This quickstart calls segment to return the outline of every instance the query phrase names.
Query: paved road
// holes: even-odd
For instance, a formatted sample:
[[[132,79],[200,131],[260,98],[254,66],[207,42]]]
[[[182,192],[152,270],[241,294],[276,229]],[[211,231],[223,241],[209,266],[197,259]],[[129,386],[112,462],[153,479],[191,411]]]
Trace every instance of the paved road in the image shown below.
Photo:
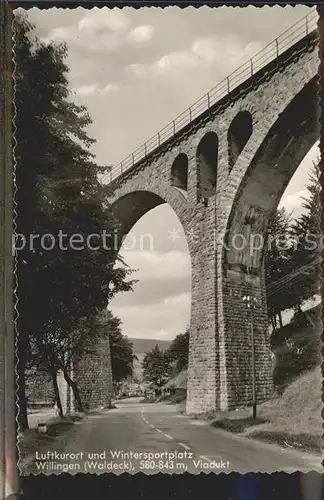
[[[218,429],[213,428],[204,422],[191,419],[181,414],[175,406],[163,404],[141,404],[139,397],[116,402],[117,409],[90,415],[76,426],[63,448],[56,447],[57,452],[65,451],[61,459],[50,454],[37,462],[47,465],[42,470],[44,474],[61,472],[64,463],[70,473],[86,472],[101,473],[114,471],[117,475],[124,472],[136,473],[140,471],[150,474],[159,472],[170,473],[181,473],[185,471],[195,474],[203,472],[226,472],[238,471],[242,473],[261,471],[267,472],[282,471],[291,472],[297,470],[307,471],[312,470],[321,471],[319,457],[290,450],[285,450],[280,447],[237,436]],[[99,457],[88,454],[100,453]],[[133,453],[133,457],[129,457],[126,453]],[[33,472],[40,470],[33,466]]]

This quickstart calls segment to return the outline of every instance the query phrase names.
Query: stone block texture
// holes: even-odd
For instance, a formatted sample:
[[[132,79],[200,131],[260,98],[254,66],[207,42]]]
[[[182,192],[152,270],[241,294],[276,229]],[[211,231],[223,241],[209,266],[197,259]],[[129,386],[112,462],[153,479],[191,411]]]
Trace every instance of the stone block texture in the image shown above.
[[[78,385],[82,402],[85,410],[86,411],[102,407],[109,408],[112,406],[113,396],[113,385],[111,365],[111,356],[109,338],[107,337],[99,341],[94,353],[85,355],[79,362],[74,364],[72,375],[72,379],[76,381]]]
[[[51,379],[46,375],[35,371],[27,370],[26,373],[26,390],[27,402],[29,406],[35,403],[45,403],[53,405],[54,397],[53,384]]]
[[[257,397],[259,401],[267,399],[273,391],[270,348],[267,321],[266,296],[263,274],[263,248],[253,248],[247,243],[255,236],[262,237],[265,244],[269,221],[289,181],[305,155],[318,139],[317,85],[318,53],[316,36],[312,33],[253,76],[133,167],[107,186],[107,197],[111,201],[120,224],[120,238],[127,234],[140,217],[159,204],[168,203],[176,213],[186,233],[192,266],[190,343],[187,397],[187,413],[198,413],[216,409],[228,409],[250,404],[252,397],[251,352],[251,314],[241,297],[251,292],[258,300],[254,314]],[[86,376],[93,377],[93,389],[98,397],[104,397],[92,369]],[[180,154],[186,155],[188,161],[177,161],[177,169],[171,168]],[[179,172],[179,168],[186,168],[187,172]]]

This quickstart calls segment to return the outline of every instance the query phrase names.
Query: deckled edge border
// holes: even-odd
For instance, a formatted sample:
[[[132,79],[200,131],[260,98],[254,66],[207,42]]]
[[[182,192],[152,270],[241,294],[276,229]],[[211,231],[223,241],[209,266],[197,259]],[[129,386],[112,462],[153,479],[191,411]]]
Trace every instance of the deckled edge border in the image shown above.
[[[5,85],[4,74],[5,60],[3,56],[5,44],[4,36],[5,26],[4,28],[5,8],[3,0],[0,0],[0,107],[0,138],[1,142],[0,149],[0,187],[1,191],[0,198],[0,278],[3,283],[5,261],[5,257],[3,252],[4,230],[4,219],[5,221],[4,205],[1,201],[4,195],[5,163],[4,150],[5,134],[3,117],[5,97]],[[0,440],[0,492],[1,498],[5,498],[5,468],[6,464],[5,459],[5,418],[5,318],[4,320],[5,309],[4,298],[5,292],[2,286],[0,289],[0,376],[0,431],[1,435]]]
[[[265,6],[274,7],[280,7],[304,5],[311,8],[318,6],[317,2],[304,4],[301,0],[300,4],[288,2],[267,3],[260,1],[243,3],[238,0],[232,0],[232,2],[222,2],[219,0],[209,1],[195,0],[191,1],[178,0],[168,2],[161,0],[151,0],[146,3],[146,0],[139,1],[137,0],[98,0],[93,2],[88,0],[81,0],[79,1],[71,0],[8,0],[11,4],[13,9],[20,7],[26,10],[37,8],[44,10],[55,8],[56,9],[66,9],[68,10],[77,8],[90,9],[96,8],[100,9],[104,7],[111,8],[122,9],[127,7],[136,9],[145,8],[155,8],[164,9],[170,7],[183,9],[188,7],[192,7],[198,9],[202,7],[208,7],[212,8],[219,7],[236,7],[243,8],[249,6],[253,6],[257,8],[261,8]]]
[[[16,128],[15,121],[17,110],[15,103],[16,82],[15,77],[15,48],[14,25],[14,15],[12,12],[11,23],[11,46],[12,68],[12,77],[11,81],[12,85],[12,160],[13,164],[12,175],[12,179],[13,211],[12,215],[13,219],[13,235],[16,235],[17,223],[16,224],[17,213],[16,192],[17,194],[16,173],[16,162],[15,153],[16,141],[15,136]],[[17,264],[14,258],[13,266],[14,286],[13,288],[14,304],[13,318],[14,322],[14,333],[15,337],[14,342],[14,362],[15,384],[16,430],[16,460],[18,473],[21,473],[19,465],[21,457],[19,447],[19,420],[18,422],[19,414],[19,405],[17,381],[18,379],[17,365],[18,361],[18,318],[19,314],[18,307],[18,301],[17,288],[18,284],[17,273]]]
[[[17,277],[12,255],[12,229],[15,230],[15,205],[14,198],[16,187],[14,169],[14,153],[12,149],[12,129],[14,132],[14,123],[15,111],[12,117],[12,76],[14,81],[14,69],[11,75],[12,56],[14,52],[12,45],[12,10],[16,6],[11,6],[4,0],[0,0],[0,80],[0,128],[1,132],[0,167],[0,186],[3,197],[0,201],[0,263],[0,271],[5,286],[0,297],[0,322],[2,333],[1,337],[0,364],[2,378],[7,387],[11,377],[14,384],[15,368],[10,371],[10,364],[5,359],[5,355],[13,349],[15,353],[15,367],[17,357],[14,330],[18,313],[17,306],[17,296],[11,280]],[[7,466],[11,464],[11,475],[10,479],[14,493],[7,498],[11,500],[18,499],[18,477],[14,468],[16,462],[16,422],[14,418],[14,430],[9,437],[10,428],[13,424],[8,417],[8,403],[10,404],[10,393],[14,399],[13,406],[17,405],[17,392],[9,390],[0,395],[0,421],[5,424],[1,430],[5,437],[5,449],[0,448],[0,465],[3,456]],[[324,191],[323,187],[324,173],[324,114],[323,110],[324,96],[324,6],[316,6],[319,14],[318,27],[320,36],[319,47],[320,62],[319,67],[320,142],[321,172],[321,201],[324,208]],[[135,2],[127,2],[118,5],[107,2],[108,6],[120,8],[131,6],[135,8],[143,7],[143,4],[134,5]],[[322,375],[324,371],[324,336],[322,330]],[[187,3],[177,6],[181,8],[194,5]],[[36,0],[35,5],[28,5],[29,9],[40,5]],[[276,3],[277,6],[293,5],[288,3]],[[83,8],[93,8],[96,4],[88,4]],[[55,5],[48,4],[41,7],[45,8],[51,8]],[[199,4],[198,8],[204,5],[215,6],[207,1],[205,5]],[[324,381],[322,381],[322,402],[324,401],[323,397]],[[324,323],[324,313],[322,307],[322,327]],[[321,226],[324,231],[324,221],[322,216]],[[321,288],[323,296],[324,290],[323,281]],[[167,7],[160,4],[156,7]],[[14,435],[14,443],[10,442]],[[227,5],[218,3],[217,6]],[[322,260],[322,273],[324,265]],[[14,292],[14,305],[12,292]]]
[[[321,227],[322,234],[324,234],[324,6],[318,5],[317,9],[319,16],[318,21],[319,43],[319,76],[318,93],[319,115],[319,120],[320,140],[319,144],[320,154],[320,168],[321,174],[320,176],[321,192],[320,196],[322,208]],[[322,299],[322,331],[321,335],[322,345],[321,353],[322,357],[321,371],[322,373],[322,389],[321,393],[322,407],[322,419],[324,419],[324,404],[323,406],[324,398],[324,312],[323,301]],[[324,248],[321,254],[322,259],[321,266],[321,273],[320,277],[321,281],[321,294],[323,299],[324,293],[324,281],[323,277],[324,265]],[[322,450],[323,452],[324,435],[322,433]],[[324,467],[324,458],[321,463]]]
[[[0,431],[5,435],[2,444],[2,451],[4,455],[3,485],[4,493],[2,497],[13,500],[18,498],[19,482],[16,464],[17,460],[16,453],[16,422],[15,365],[13,361],[15,357],[14,308],[14,299],[13,295],[14,283],[14,276],[12,248],[13,220],[13,167],[12,144],[12,46],[11,41],[12,7],[4,0],[0,0],[0,51],[1,67],[0,72],[1,86],[0,127],[1,131],[0,174],[1,193],[0,198],[0,225],[1,229],[0,260],[1,282],[3,297],[0,307],[1,329],[0,334],[4,357],[0,362],[2,369],[1,376],[4,382],[4,393],[0,395],[3,427]]]

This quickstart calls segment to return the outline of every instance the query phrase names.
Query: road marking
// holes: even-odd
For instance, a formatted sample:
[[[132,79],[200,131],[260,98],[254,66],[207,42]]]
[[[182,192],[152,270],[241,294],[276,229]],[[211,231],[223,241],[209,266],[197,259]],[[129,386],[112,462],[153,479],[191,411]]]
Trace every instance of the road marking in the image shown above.
[[[187,450],[190,450],[190,447],[183,443],[178,443],[178,444]]]
[[[143,419],[145,423],[149,424],[149,423],[144,416],[144,407],[142,407],[141,412],[141,416]]]
[[[212,460],[205,456],[200,455],[200,458],[206,461],[211,462],[212,462]]]
[[[173,437],[165,433],[161,430],[155,427],[154,425],[147,421],[143,414],[144,412],[144,407],[142,407],[141,411],[141,415],[146,424],[147,424],[152,428],[156,430],[157,432],[162,433],[168,438],[168,439],[173,440]],[[158,422],[161,423],[163,422]]]

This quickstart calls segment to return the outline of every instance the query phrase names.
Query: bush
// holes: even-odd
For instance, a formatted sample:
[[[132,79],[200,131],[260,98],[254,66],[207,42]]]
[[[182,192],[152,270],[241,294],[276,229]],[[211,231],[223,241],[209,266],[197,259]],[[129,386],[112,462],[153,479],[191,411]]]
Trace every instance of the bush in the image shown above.
[[[281,343],[278,343],[275,349],[276,361],[274,369],[274,383],[279,389],[284,387],[291,381],[306,371],[313,369],[321,363],[321,347],[320,328],[318,325],[318,318],[313,314],[298,313],[293,318],[290,324],[278,331],[276,337],[281,339]]]

